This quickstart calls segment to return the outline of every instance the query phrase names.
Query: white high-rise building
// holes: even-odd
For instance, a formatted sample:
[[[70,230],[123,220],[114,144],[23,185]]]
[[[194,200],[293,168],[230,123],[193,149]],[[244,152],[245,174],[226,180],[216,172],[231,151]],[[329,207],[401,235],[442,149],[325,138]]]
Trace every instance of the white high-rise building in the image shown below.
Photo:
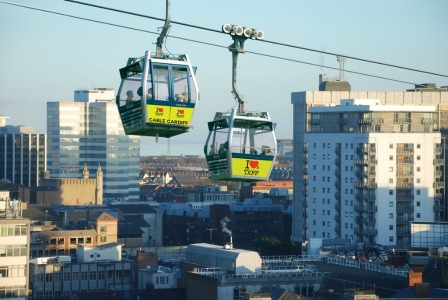
[[[74,95],[74,102],[47,102],[47,138],[48,160],[47,169],[50,173],[51,178],[71,178],[80,176],[85,163],[93,175],[99,164],[103,171],[103,199],[122,199],[126,201],[139,201],[139,184],[140,138],[135,136],[126,136],[124,132],[115,102],[115,93],[113,89],[107,88],[97,88],[92,90],[75,90]]]
[[[439,193],[444,186],[442,179],[442,138],[437,126],[438,114],[434,106],[379,105],[379,100],[368,99],[358,100],[341,100],[340,105],[309,108],[312,129],[305,134],[305,142],[308,147],[308,238],[341,238],[365,244],[400,245],[410,245],[410,221],[433,221]]]
[[[294,107],[294,190],[292,241],[300,243],[313,238],[340,238],[367,244],[399,245],[405,247],[410,245],[410,221],[442,221],[446,219],[445,170],[446,141],[445,133],[448,128],[448,90],[431,87],[405,92],[361,92],[329,90],[291,93]]]
[[[0,299],[28,299],[29,283],[29,264],[30,242],[30,220],[22,218],[21,213],[21,207],[22,203],[18,200],[13,200],[9,199],[9,192],[1,191],[0,194]]]

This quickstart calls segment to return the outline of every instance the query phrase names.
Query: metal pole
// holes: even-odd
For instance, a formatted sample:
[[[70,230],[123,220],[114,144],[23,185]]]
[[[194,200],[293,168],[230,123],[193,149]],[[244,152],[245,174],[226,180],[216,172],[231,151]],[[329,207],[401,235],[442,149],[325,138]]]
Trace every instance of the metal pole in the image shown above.
[[[163,54],[162,46],[167,34],[170,27],[170,0],[166,0],[166,17],[165,22],[159,37],[157,38],[156,47],[156,55],[159,56]]]

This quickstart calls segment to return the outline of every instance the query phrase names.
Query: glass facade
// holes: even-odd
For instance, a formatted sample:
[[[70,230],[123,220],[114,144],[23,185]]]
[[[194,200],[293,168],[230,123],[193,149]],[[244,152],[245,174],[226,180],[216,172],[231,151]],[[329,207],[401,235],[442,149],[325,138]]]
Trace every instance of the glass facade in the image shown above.
[[[411,248],[421,248],[425,249],[432,248],[437,248],[442,247],[448,245],[448,223],[444,222],[437,223],[435,222],[411,222]]]
[[[47,102],[48,164],[47,168],[50,172],[52,178],[65,178],[80,177],[85,162],[90,172],[90,177],[96,177],[96,171],[99,163],[103,171],[103,198],[114,197],[121,197],[126,201],[132,201],[139,200],[139,181],[140,141],[139,137],[125,135],[113,97],[109,100],[76,102]]]
[[[6,180],[12,183],[18,184],[30,187],[35,187],[39,185],[39,176],[40,172],[45,170],[46,160],[46,134],[24,133],[10,133],[0,132],[0,180]]]

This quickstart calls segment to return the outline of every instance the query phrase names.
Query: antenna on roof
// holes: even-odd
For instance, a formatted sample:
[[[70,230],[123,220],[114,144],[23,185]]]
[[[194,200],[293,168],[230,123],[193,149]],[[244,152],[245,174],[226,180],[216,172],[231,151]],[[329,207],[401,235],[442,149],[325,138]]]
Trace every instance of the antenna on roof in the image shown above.
[[[339,61],[339,81],[343,81],[345,80],[344,75],[344,63],[346,62],[347,58],[343,56],[338,55],[336,56],[338,63]]]

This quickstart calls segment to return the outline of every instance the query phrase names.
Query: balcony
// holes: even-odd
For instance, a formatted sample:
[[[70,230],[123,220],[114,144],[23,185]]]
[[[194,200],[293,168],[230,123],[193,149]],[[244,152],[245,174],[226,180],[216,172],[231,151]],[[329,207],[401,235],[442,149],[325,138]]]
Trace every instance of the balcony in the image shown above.
[[[407,228],[403,228],[401,229],[397,229],[396,233],[398,237],[399,236],[410,236],[410,230]]]
[[[377,229],[372,228],[368,228],[370,229],[364,230],[364,235],[371,236],[376,236],[377,234]]]
[[[411,159],[407,159],[403,160],[397,160],[397,165],[404,166],[410,166],[414,165],[414,161]]]
[[[348,123],[348,119],[344,118],[340,118],[342,119],[339,119],[339,124],[342,125],[347,125]]]
[[[441,178],[443,174],[444,173],[440,170],[436,170],[435,172],[434,170],[434,177],[437,178]]]
[[[397,224],[406,224],[410,222],[414,221],[414,220],[413,216],[398,216],[397,219]]]
[[[376,219],[373,217],[369,217],[364,219],[364,224],[367,225],[371,225],[371,226],[375,224],[376,223]]]
[[[434,199],[437,200],[441,200],[443,197],[444,196],[440,193],[436,193],[434,196]]]
[[[357,212],[363,212],[363,206],[359,204],[357,204],[354,206],[354,210]]]
[[[376,189],[377,187],[377,183],[373,182],[359,182],[354,184],[355,188],[370,189]]]
[[[397,201],[413,201],[414,199],[414,195],[397,195],[396,198]]]
[[[433,186],[435,189],[440,189],[444,188],[445,185],[444,182],[435,182],[434,181]]]
[[[397,149],[397,154],[400,155],[413,155],[414,153],[414,149],[410,149],[400,148],[401,149]]]
[[[445,205],[435,205],[433,206],[434,212],[444,212],[445,210]]]
[[[436,124],[437,120],[433,118],[422,118],[421,120],[421,124],[425,124],[426,126],[426,124],[430,125],[432,124]]]
[[[339,213],[336,213],[335,216],[335,218],[334,218],[337,223],[340,223],[341,222],[341,218]]]
[[[414,184],[409,182],[400,182],[396,184],[396,188],[399,189],[412,189],[414,188]]]
[[[367,205],[365,206],[364,207],[364,211],[368,212],[369,213],[376,213],[378,211],[378,207],[375,205]]]
[[[314,125],[319,125],[320,123],[320,119],[312,119],[308,121],[311,123],[309,124]]]
[[[439,146],[438,146],[434,148],[434,153],[435,155],[439,155],[443,153],[443,149]]]
[[[397,177],[400,178],[413,178],[414,174],[415,173],[411,171],[409,172],[397,172]]]
[[[434,165],[437,166],[443,166],[444,164],[444,159],[434,159],[433,162]]]
[[[394,124],[411,124],[411,118],[395,118],[394,120]]]
[[[397,205],[396,211],[398,212],[396,213],[406,213],[413,212],[414,210],[414,206],[412,205]]]
[[[340,203],[336,203],[334,206],[334,208],[337,210],[335,211],[340,211],[341,208]]]

